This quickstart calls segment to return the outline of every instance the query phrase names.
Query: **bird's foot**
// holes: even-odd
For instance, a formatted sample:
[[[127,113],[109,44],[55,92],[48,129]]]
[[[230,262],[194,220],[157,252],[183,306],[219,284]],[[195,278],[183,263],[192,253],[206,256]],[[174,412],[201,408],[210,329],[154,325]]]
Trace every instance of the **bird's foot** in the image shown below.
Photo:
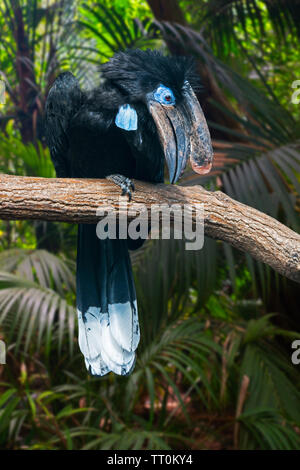
[[[131,201],[132,195],[132,193],[135,189],[133,182],[128,178],[122,175],[118,174],[112,174],[114,175],[110,175],[106,176],[106,179],[113,182],[117,185],[122,189],[122,196],[126,195],[127,193],[128,197],[128,200]]]

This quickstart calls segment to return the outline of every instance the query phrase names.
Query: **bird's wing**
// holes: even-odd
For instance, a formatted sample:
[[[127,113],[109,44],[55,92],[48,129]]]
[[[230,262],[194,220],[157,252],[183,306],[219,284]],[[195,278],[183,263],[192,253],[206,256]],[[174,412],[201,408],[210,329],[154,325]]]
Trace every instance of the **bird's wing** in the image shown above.
[[[51,157],[55,167],[57,176],[60,177],[67,177],[71,176],[70,167],[68,156],[69,143],[67,133],[70,120],[77,111],[81,105],[82,97],[78,81],[70,72],[64,72],[58,76],[49,92],[46,104],[45,119],[45,131],[47,144],[50,150]]]

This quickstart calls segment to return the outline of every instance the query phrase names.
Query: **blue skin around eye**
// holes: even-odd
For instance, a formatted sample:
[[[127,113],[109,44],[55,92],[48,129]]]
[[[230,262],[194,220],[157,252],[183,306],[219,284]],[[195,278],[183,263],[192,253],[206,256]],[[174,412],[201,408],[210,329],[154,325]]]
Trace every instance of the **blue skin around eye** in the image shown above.
[[[115,122],[116,126],[127,131],[130,131],[137,130],[137,123],[138,119],[137,114],[134,108],[133,108],[128,104],[124,104],[126,105],[121,106],[115,119]]]
[[[175,105],[175,97],[171,89],[161,84],[160,84],[154,93],[154,96],[155,100],[164,105]],[[165,98],[167,97],[171,98],[168,100]]]

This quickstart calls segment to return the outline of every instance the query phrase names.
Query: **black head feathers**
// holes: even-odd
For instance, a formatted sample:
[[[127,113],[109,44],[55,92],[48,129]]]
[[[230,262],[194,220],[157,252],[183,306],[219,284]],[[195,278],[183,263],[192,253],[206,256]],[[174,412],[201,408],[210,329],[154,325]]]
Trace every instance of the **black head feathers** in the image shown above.
[[[115,87],[123,95],[129,97],[128,102],[134,102],[142,100],[146,93],[153,91],[159,84],[163,84],[171,89],[178,100],[180,100],[182,88],[185,80],[189,81],[192,87],[197,87],[198,78],[194,70],[194,63],[193,59],[184,57],[165,56],[158,51],[136,49],[117,53],[106,63],[102,67],[102,72],[103,76],[106,80],[107,85]]]

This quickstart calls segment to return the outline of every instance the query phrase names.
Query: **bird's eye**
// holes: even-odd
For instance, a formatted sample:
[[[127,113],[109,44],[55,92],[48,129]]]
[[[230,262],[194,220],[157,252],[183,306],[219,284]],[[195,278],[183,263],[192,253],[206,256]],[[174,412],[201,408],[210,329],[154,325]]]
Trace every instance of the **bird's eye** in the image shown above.
[[[155,100],[164,105],[175,105],[175,98],[173,93],[172,90],[165,86],[161,84],[160,84],[156,90],[155,89],[154,96]]]

